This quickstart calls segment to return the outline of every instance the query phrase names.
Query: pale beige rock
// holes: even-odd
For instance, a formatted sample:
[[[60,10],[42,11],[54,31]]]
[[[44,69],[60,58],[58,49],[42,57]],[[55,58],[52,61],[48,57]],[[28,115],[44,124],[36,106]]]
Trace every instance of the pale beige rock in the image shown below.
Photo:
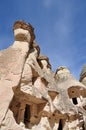
[[[25,61],[29,51],[29,44],[30,43],[26,42],[15,41],[13,45],[14,46],[12,46],[7,49],[0,52],[1,53],[0,56],[0,71],[1,69],[0,77],[1,81],[0,79],[0,98],[1,96],[0,101],[0,125],[1,125],[3,120],[5,117],[11,101],[13,97],[15,91],[19,84],[21,79],[21,77],[23,70]],[[14,92],[13,91],[14,89]]]
[[[21,127],[16,123],[14,118],[13,115],[12,111],[8,110],[5,116],[5,118],[2,123],[0,130],[23,130],[23,128]]]
[[[29,94],[34,95],[33,83],[33,79],[36,77],[38,77],[38,73],[34,71],[32,67],[31,66],[31,65],[34,60],[37,64],[38,50],[34,48],[34,45],[32,49],[31,48],[32,51],[28,56],[26,61],[25,64],[21,79],[21,83],[20,87],[21,91],[25,92]]]
[[[73,77],[68,68],[64,66],[58,67],[55,74],[54,73],[51,68],[48,57],[45,56],[40,54],[40,48],[35,41],[35,36],[33,27],[29,24],[25,23],[25,22],[20,20],[20,21],[15,22],[14,27],[13,26],[15,40],[12,46],[0,52],[0,130],[77,130],[86,129],[86,87],[84,82],[86,81],[85,71],[82,72],[81,77],[81,83]]]
[[[2,108],[2,112],[0,114],[0,124],[1,122],[4,117],[8,107],[13,96],[13,90],[11,89],[17,89],[15,88],[19,85],[23,69],[26,58],[26,57],[28,50],[28,49],[23,53],[22,54],[22,50],[19,48],[17,48],[17,50],[12,48],[11,46],[10,48],[9,48],[5,51],[1,52],[2,54],[0,58],[1,66],[0,70],[2,70],[4,71],[0,74],[2,75],[0,82],[0,98],[1,96],[0,103],[0,111]],[[6,107],[3,107],[3,103],[4,105]],[[28,44],[27,47],[28,48]],[[4,59],[2,58],[4,57]],[[7,60],[8,58],[8,62]],[[4,95],[4,99],[3,97]],[[11,56],[13,57],[10,57]],[[2,60],[3,59],[3,62]],[[4,69],[3,68],[4,66]]]

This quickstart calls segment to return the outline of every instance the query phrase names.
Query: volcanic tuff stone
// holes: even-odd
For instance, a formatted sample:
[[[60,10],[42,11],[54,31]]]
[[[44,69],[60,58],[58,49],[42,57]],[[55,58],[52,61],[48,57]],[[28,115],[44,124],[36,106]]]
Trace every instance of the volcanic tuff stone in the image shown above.
[[[14,41],[13,45],[8,48],[4,50],[0,51],[0,130],[55,130],[85,130],[86,128],[86,88],[85,84],[86,80],[86,74],[83,78],[83,74],[86,72],[82,71],[81,76],[81,82],[80,82],[74,78],[70,72],[67,67],[64,66],[58,67],[55,74],[54,73],[51,69],[51,65],[49,61],[49,58],[45,56],[40,54],[40,48],[35,41],[35,38],[34,29],[31,24],[25,23],[25,22],[21,20],[15,22],[13,28],[15,41]]]

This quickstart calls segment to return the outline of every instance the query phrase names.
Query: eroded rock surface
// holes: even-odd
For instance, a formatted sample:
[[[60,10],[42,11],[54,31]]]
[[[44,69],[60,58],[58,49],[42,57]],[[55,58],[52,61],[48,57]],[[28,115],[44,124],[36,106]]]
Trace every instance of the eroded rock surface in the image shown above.
[[[58,67],[55,73],[52,70],[51,65],[49,62],[49,58],[44,55],[40,54],[40,48],[37,44],[35,40],[34,28],[33,28],[31,24],[28,24],[23,21],[16,21],[13,27],[15,41],[14,41],[13,45],[6,49],[2,51],[0,51],[0,130],[55,130],[86,130],[86,80],[86,73],[85,69],[83,69],[81,74],[80,81],[76,80],[72,75],[68,69],[68,68],[64,66]]]

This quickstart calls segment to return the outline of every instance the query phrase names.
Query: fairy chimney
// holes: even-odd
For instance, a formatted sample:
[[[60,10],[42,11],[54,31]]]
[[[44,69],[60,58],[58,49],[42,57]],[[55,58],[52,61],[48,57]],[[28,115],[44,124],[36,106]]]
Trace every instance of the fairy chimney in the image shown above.
[[[84,97],[83,93],[81,92],[86,90],[86,87],[81,83],[73,77],[73,76],[70,72],[68,68],[64,66],[62,66],[60,67],[56,70],[56,74],[55,75],[57,80],[58,86],[61,90],[62,89],[68,93],[69,99],[71,99],[73,104],[76,105],[80,104],[80,97]],[[77,100],[78,98],[78,102]]]
[[[86,75],[85,71],[86,65],[84,68],[81,74],[81,79],[79,80],[83,83],[81,83],[73,77],[70,71],[67,67],[63,66],[57,68],[56,73],[52,72],[50,61],[49,63],[49,58],[41,54],[39,45],[35,42],[35,38],[34,29],[31,24],[25,23],[24,21],[20,20],[15,22],[13,27],[14,35],[15,40],[12,46],[2,51],[0,51],[0,130],[11,130],[9,129],[16,130],[70,130],[81,130],[81,129],[85,130],[86,128],[86,87],[83,82],[83,78],[84,80]]]
[[[51,65],[49,61],[49,58],[48,57],[44,55],[40,55],[38,58],[38,61],[41,67],[42,68],[46,68],[44,67],[49,68],[51,69]]]

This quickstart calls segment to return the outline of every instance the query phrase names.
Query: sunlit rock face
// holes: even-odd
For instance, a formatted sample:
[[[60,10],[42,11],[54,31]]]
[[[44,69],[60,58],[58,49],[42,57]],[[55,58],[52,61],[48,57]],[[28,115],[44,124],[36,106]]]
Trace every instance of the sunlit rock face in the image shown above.
[[[14,32],[15,40],[18,41],[25,41],[30,42],[31,38],[30,34],[28,30],[23,30],[25,29],[17,28],[19,29],[15,29]]]
[[[83,67],[83,68],[80,75],[80,82],[82,82],[86,87],[86,63]]]
[[[34,29],[31,24],[29,24],[21,20],[15,22],[13,27],[14,37],[15,40],[12,46],[4,50],[0,51],[0,130],[86,130],[86,87],[84,81],[86,80],[85,71],[81,73],[80,82],[74,78],[70,71],[67,67],[63,66],[57,68],[56,72],[54,73],[51,68],[51,65],[47,56],[41,54],[39,45],[36,43],[35,38]]]

